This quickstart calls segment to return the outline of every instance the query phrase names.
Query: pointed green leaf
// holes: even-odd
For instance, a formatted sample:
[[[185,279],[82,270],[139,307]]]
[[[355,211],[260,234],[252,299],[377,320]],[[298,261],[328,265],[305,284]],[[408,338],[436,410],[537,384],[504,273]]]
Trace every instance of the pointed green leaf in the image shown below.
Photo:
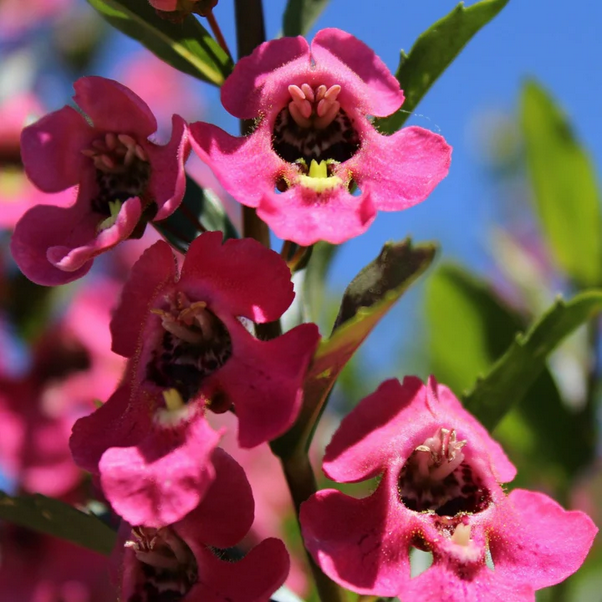
[[[436,80],[453,61],[463,48],[477,32],[496,16],[508,2],[508,0],[482,0],[468,7],[462,2],[447,15],[435,23],[426,31],[419,36],[408,55],[402,51],[396,76],[405,95],[405,100],[401,110],[388,117],[375,120],[375,124],[383,133],[391,133],[399,129],[415,109],[419,102]]]
[[[600,197],[594,168],[590,159],[577,140],[566,117],[547,92],[532,80],[524,85],[521,102],[521,122],[525,140],[528,169],[534,192],[534,200],[541,224],[549,245],[559,265],[570,277],[583,286],[598,285],[602,283],[602,218],[600,206]]]
[[[521,400],[540,373],[544,370],[546,359],[564,338],[602,309],[602,291],[592,290],[580,294],[567,302],[560,299],[524,334],[519,334],[504,354],[498,359],[484,378],[479,380],[471,391],[465,395],[465,405],[468,410],[476,415],[487,428],[493,429],[511,406]]]
[[[0,490],[0,519],[43,533],[57,537],[105,555],[110,555],[116,540],[116,533],[108,526],[93,515],[84,513],[61,501],[38,494],[12,497]]]
[[[288,0],[283,19],[283,36],[292,36],[305,35],[311,28],[327,5],[330,0]]]
[[[158,222],[153,222],[153,226],[177,249],[184,253],[188,250],[188,246],[202,231],[198,224],[208,231],[220,231],[224,233],[224,240],[238,237],[238,233],[226,213],[220,200],[211,190],[200,187],[191,177],[186,175],[186,191],[181,205],[171,216]]]
[[[485,374],[512,343],[518,331],[524,330],[524,320],[497,298],[490,286],[455,265],[443,265],[428,279],[426,293],[426,311],[430,329],[429,338],[433,372],[441,382],[449,386],[459,395],[467,390],[479,376]],[[544,367],[539,376],[524,391],[524,398],[500,425],[502,429],[495,434],[503,442],[508,441],[512,450],[522,452],[523,465],[532,468],[536,462],[540,473],[544,468],[554,475],[557,486],[567,482],[571,475],[589,459],[591,450],[583,435],[582,418],[564,405],[550,372]],[[502,413],[510,409],[509,401],[499,396],[498,401],[503,402]],[[474,407],[477,418],[486,422],[486,418]]]
[[[129,37],[137,40],[161,59],[177,69],[202,80],[220,86],[231,71],[233,66],[232,62],[223,50],[194,16],[190,15],[185,18],[182,23],[173,23],[159,17],[147,0],[88,0],[89,4],[94,8],[113,26]]]
[[[310,444],[313,431],[324,408],[328,395],[341,371],[380,320],[416,279],[432,262],[436,249],[431,243],[413,247],[410,240],[398,243],[387,243],[377,258],[362,270],[351,283],[344,294],[341,310],[330,338],[322,340],[317,350],[304,387],[304,402],[299,418],[291,430],[272,444],[273,451],[282,457],[305,451]]]

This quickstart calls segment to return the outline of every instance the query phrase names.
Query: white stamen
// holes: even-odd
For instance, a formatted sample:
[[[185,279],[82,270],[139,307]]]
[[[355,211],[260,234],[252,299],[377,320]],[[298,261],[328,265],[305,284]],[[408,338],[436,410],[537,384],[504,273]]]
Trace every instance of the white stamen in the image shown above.
[[[325,98],[326,99],[334,101],[338,96],[341,90],[341,86],[337,84],[336,84],[332,86],[331,86],[325,94],[324,96]]]
[[[306,96],[302,89],[295,85],[289,85],[288,88],[289,94],[290,94],[293,101],[302,101],[306,99]]]
[[[313,102],[315,98],[314,92],[310,85],[306,83],[304,83],[301,87],[302,90],[305,95],[305,98],[311,102]]]
[[[318,102],[324,97],[327,91],[327,89],[325,85],[321,85],[316,89],[315,94],[315,101]]]
[[[135,152],[137,157],[142,161],[148,162],[148,156],[145,150],[140,145],[136,145],[135,148]]]

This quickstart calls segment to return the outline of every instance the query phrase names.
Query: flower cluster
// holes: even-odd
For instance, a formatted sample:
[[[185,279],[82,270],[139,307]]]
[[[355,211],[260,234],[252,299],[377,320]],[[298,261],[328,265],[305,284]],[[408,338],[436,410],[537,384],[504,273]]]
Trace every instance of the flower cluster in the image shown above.
[[[39,339],[27,382],[0,374],[0,429],[12,421],[12,436],[0,437],[0,455],[23,489],[61,496],[79,483],[84,468],[121,526],[112,562],[120,599],[129,602],[267,602],[287,578],[291,560],[283,542],[268,535],[250,544],[256,504],[244,468],[220,446],[226,430],[218,415],[228,413],[235,419],[237,446],[248,451],[295,434],[295,426],[315,427],[318,419],[306,383],[321,341],[317,325],[304,322],[282,332],[280,322],[296,297],[290,269],[301,266],[290,257],[319,241],[338,244],[365,233],[380,211],[401,211],[425,200],[448,172],[452,150],[442,136],[415,126],[384,136],[373,121],[397,112],[405,99],[398,81],[366,44],[339,29],[323,29],[309,44],[302,36],[265,42],[238,63],[220,91],[223,105],[233,116],[254,122],[250,134],[237,138],[206,122],[191,123],[174,114],[169,142],[160,146],[153,138],[159,124],[145,102],[121,83],[100,77],[83,77],[74,84],[77,109],[67,105],[23,129],[19,143],[23,169],[37,190],[55,195],[26,209],[22,202],[11,242],[13,256],[24,275],[42,286],[65,284],[85,276],[96,257],[129,238],[141,238],[149,222],[169,238],[173,214],[192,220],[198,230],[183,256],[163,240],[154,241],[132,266],[114,309],[103,283],[86,300],[100,306],[109,329],[98,332],[88,314],[78,314],[76,344],[60,328]],[[533,591],[562,581],[582,564],[597,529],[584,513],[565,511],[547,496],[518,489],[507,495],[503,487],[517,472],[500,447],[445,386],[410,378],[386,381],[346,417],[325,452],[324,471],[334,482],[347,483],[380,478],[375,492],[360,500],[329,488],[296,501],[306,547],[324,573],[339,584],[361,594],[427,601],[533,600]],[[229,193],[286,242],[280,255],[254,239],[206,229],[187,205],[185,164],[192,150]],[[216,1],[150,0],[161,16],[182,21],[193,12],[210,14]],[[434,564],[418,577],[410,577],[410,549],[430,551]],[[94,347],[101,341],[115,353],[108,359]],[[328,380],[331,368],[311,378]],[[51,336],[56,344],[50,352],[46,344]]]

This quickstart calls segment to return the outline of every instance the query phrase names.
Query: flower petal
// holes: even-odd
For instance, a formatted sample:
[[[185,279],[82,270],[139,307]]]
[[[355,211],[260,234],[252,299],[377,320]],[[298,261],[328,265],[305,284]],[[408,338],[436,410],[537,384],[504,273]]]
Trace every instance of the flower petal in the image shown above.
[[[361,190],[372,194],[374,205],[378,210],[395,211],[406,209],[426,199],[436,186],[448,173],[451,160],[451,148],[441,136],[419,127],[407,127],[390,136],[382,136],[375,131],[366,129],[362,148],[346,165],[352,172]]]
[[[88,124],[83,116],[71,107],[67,106],[45,116],[31,125],[23,129],[21,136],[21,154],[25,170],[31,181],[43,192],[56,192],[64,190],[75,185],[80,181],[83,170],[94,171],[89,158],[83,156],[80,151],[86,148],[97,133]]]
[[[294,300],[294,294],[290,271],[287,265],[277,253],[268,249],[253,239],[227,240],[222,244],[222,232],[205,232],[193,241],[188,251],[181,273],[180,284],[195,299],[209,302],[212,309],[217,315],[224,313],[236,316],[243,316],[260,323],[278,320]]]
[[[288,96],[287,86],[291,81],[281,81],[278,77],[278,69],[284,65],[294,60],[304,58],[303,64],[309,69],[309,45],[302,36],[282,38],[266,42],[257,47],[250,56],[244,57],[238,61],[232,73],[226,80],[221,89],[221,99],[226,110],[236,117],[243,119],[255,119],[266,109],[262,100],[262,90],[267,81],[271,88],[280,88]]]
[[[181,519],[198,505],[214,479],[215,473],[211,460],[212,454],[219,441],[220,434],[212,430],[202,415],[196,415],[188,421],[171,426],[156,425],[137,446],[109,448],[103,455],[99,464],[102,489],[115,511],[131,524],[159,528],[173,523]]]
[[[113,315],[110,326],[112,337],[112,351],[126,357],[133,357],[136,353],[140,344],[141,333],[149,317],[156,298],[165,288],[174,283],[177,275],[175,256],[169,245],[162,241],[157,241],[144,252],[133,268],[130,277],[124,287],[120,302]]]
[[[256,602],[265,602],[285,582],[290,566],[290,558],[282,541],[274,538],[268,538],[253,548],[242,560],[235,562],[227,562],[216,557],[210,550],[189,544],[195,554],[199,568],[199,581],[186,596],[186,602],[229,602],[233,601]]]
[[[303,324],[270,341],[262,341],[254,338],[239,324],[231,320],[227,324],[233,342],[233,357],[212,377],[234,402],[236,414],[239,420],[238,439],[240,447],[250,448],[281,435],[291,427],[299,412],[302,399],[302,385],[307,368],[319,341],[319,333],[315,324]]]
[[[35,283],[47,286],[55,286],[73,281],[85,275],[91,269],[92,261],[85,262],[78,268],[72,271],[65,271],[50,263],[47,257],[48,249],[56,246],[59,242],[64,244],[65,240],[76,235],[82,239],[82,244],[88,241],[93,229],[91,224],[84,223],[84,230],[74,229],[74,224],[82,225],[82,221],[87,214],[79,201],[69,207],[57,207],[49,205],[40,205],[33,207],[26,212],[16,225],[10,245],[12,255],[23,274]]]
[[[404,95],[400,88],[399,83],[382,60],[364,43],[348,33],[336,28],[327,28],[318,32],[311,43],[311,54],[317,66],[335,74],[342,71],[341,81],[348,80],[349,76],[346,72],[350,71],[359,81],[352,83],[356,97],[362,100],[362,113],[377,116],[387,116],[398,110],[404,100]]]
[[[374,477],[391,465],[391,461],[395,459],[396,464],[403,464],[416,447],[416,432],[420,433],[424,425],[432,423],[432,417],[427,408],[426,389],[422,381],[415,377],[406,377],[401,385],[397,379],[387,380],[373,393],[361,401],[344,419],[326,449],[323,468],[328,477],[339,482],[355,482]],[[407,411],[411,406],[411,412]]]
[[[144,101],[125,86],[113,80],[97,76],[89,76],[78,79],[73,85],[75,92],[74,101],[91,119],[96,129],[117,134],[133,134],[147,139],[157,128],[157,123],[153,114]]]
[[[254,501],[252,491],[244,470],[230,455],[220,448],[215,448],[211,460],[215,470],[215,478],[200,504],[177,524],[176,529],[184,539],[193,537],[209,546],[220,548],[226,548],[234,546],[243,539],[252,526],[254,517]]]
[[[395,504],[391,504],[388,484],[383,481],[373,495],[362,499],[349,497],[336,490],[321,490],[301,505],[300,519],[303,537],[307,548],[323,571],[336,582],[358,593],[385,596],[396,596],[402,586],[410,577],[409,550],[415,525],[409,512],[401,513]]]
[[[398,594],[401,599],[408,600],[418,600],[424,602],[531,602],[535,600],[533,590],[527,586],[518,586],[501,578],[493,571],[484,565],[475,577],[471,579],[462,579],[453,568],[442,563],[434,565],[419,576],[408,581]]]
[[[169,142],[166,146],[161,146],[150,143],[143,145],[148,155],[151,166],[151,174],[148,189],[149,194],[157,205],[158,210],[152,221],[158,221],[164,219],[173,213],[181,203],[186,189],[186,175],[184,169],[184,164],[190,152],[189,133],[185,122],[179,115],[173,115],[172,120],[172,134]]]
[[[237,138],[230,135],[212,124],[197,122],[190,125],[192,148],[204,162],[208,164],[224,188],[228,192],[239,202],[250,207],[257,207],[264,194],[273,192],[276,185],[277,176],[294,169],[273,152],[271,144],[272,134],[267,124],[262,124],[249,136]]]
[[[527,585],[536,590],[556,584],[564,580],[581,566],[592,544],[598,529],[587,515],[579,511],[566,511],[552,499],[540,493],[516,489],[509,494],[507,507],[496,516],[495,534],[490,538],[490,548],[496,572],[501,578],[520,586]]]
[[[276,194],[272,191],[264,196],[257,210],[258,217],[265,221],[279,238],[292,241],[303,246],[309,246],[320,240],[338,244],[364,233],[375,219],[376,213],[370,194],[365,194],[358,197],[352,196],[342,184],[331,191],[319,194],[308,188],[297,185],[282,194]]]
[[[99,461],[106,450],[112,447],[128,447],[136,444],[149,433],[151,425],[151,419],[154,407],[152,403],[142,403],[132,398],[131,388],[126,384],[116,390],[110,398],[91,415],[81,418],[74,424],[69,443],[74,461],[83,469],[93,473],[99,474]],[[128,378],[126,371],[126,383]]]

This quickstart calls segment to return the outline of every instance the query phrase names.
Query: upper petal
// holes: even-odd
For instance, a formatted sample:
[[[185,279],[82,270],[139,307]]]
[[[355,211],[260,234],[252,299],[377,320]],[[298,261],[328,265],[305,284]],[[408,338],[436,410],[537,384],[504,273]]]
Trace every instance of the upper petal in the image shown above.
[[[419,127],[407,127],[390,136],[379,135],[374,129],[366,129],[362,148],[346,165],[353,174],[362,192],[371,192],[374,204],[378,210],[395,211],[406,209],[426,199],[436,186],[448,173],[451,160],[451,148],[441,136]]]
[[[422,441],[418,441],[425,426],[432,423],[432,416],[427,407],[426,387],[417,377],[406,377],[401,385],[397,379],[387,380],[373,393],[361,401],[343,420],[326,449],[323,467],[326,474],[331,478],[339,482],[355,482],[373,477],[382,472],[393,461],[402,464]]]
[[[256,48],[251,55],[242,58],[236,65],[232,73],[226,80],[221,89],[221,97],[224,107],[233,115],[242,119],[254,119],[263,111],[270,110],[268,106],[262,102],[262,91],[265,84],[269,82],[271,88],[282,89],[285,98],[288,94],[287,87],[290,82],[286,80],[280,81],[278,69],[296,59],[301,59],[300,63],[306,64],[309,69],[309,45],[302,36],[292,38],[287,37],[265,42]]]
[[[278,320],[294,299],[293,285],[289,268],[278,253],[268,249],[253,239],[228,240],[222,243],[222,232],[204,232],[191,243],[182,268],[180,286],[188,292],[197,290],[194,295],[197,299],[208,301],[213,311],[226,312],[234,316],[243,316],[260,323]]]
[[[98,76],[89,76],[81,78],[74,83],[75,94],[74,101],[91,119],[96,129],[112,132],[118,134],[134,134],[143,138],[147,138],[157,130],[157,124],[156,119],[147,104],[138,96],[128,88],[116,81]]]
[[[328,28],[318,32],[311,43],[311,53],[313,58],[318,66],[335,74],[341,73],[341,81],[345,81],[345,85],[354,87],[354,95],[362,100],[362,113],[376,116],[388,116],[397,110],[405,100],[398,81],[379,57],[365,44],[350,34],[335,28]],[[349,72],[356,76],[353,80],[349,81]]]
[[[31,125],[23,129],[21,136],[21,153],[25,170],[31,181],[44,192],[57,192],[78,184],[82,176],[82,171],[90,164],[89,160],[80,153],[98,133],[89,125],[81,114],[71,107],[67,106],[45,116]]]
[[[169,245],[162,241],[158,241],[147,249],[133,267],[130,277],[124,287],[120,302],[113,315],[110,326],[113,341],[112,346],[113,351],[125,357],[133,357],[141,343],[139,339],[157,295],[168,285],[175,282],[176,274],[176,266],[175,257]]]

